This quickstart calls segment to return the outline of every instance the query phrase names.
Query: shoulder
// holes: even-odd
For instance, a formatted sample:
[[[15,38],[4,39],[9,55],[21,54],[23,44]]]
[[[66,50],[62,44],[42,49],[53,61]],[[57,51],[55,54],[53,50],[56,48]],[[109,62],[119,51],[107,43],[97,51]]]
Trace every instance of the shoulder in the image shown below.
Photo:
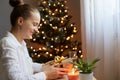
[[[15,44],[11,38],[12,37],[3,37],[0,41],[0,48],[7,47],[13,47],[14,49],[15,45]]]

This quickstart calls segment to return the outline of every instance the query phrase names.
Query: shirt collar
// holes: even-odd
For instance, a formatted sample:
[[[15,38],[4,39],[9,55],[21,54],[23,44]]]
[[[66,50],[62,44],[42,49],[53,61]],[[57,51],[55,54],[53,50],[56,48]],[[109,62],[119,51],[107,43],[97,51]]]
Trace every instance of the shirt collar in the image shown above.
[[[26,44],[24,40],[23,39],[22,43],[18,42],[18,41],[14,35],[10,32],[7,32],[7,36],[11,37],[11,38],[17,47],[18,46],[26,46]]]

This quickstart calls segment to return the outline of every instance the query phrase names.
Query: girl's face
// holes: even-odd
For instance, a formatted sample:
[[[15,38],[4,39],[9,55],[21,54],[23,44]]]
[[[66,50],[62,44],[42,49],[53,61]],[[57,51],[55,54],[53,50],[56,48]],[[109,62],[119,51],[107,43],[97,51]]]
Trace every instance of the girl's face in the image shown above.
[[[23,39],[32,39],[32,36],[34,32],[38,32],[38,26],[40,22],[40,14],[37,12],[32,12],[31,14],[31,18],[30,16],[27,20],[23,20],[23,23],[21,29],[21,34],[23,37]]]

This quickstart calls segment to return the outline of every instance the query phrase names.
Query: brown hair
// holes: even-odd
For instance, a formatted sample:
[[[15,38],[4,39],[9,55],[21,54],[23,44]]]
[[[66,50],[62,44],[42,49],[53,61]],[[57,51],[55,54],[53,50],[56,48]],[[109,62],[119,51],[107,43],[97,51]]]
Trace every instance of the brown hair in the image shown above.
[[[12,7],[14,7],[13,11],[12,11],[10,16],[11,25],[14,26],[16,25],[16,22],[19,17],[23,17],[25,19],[29,18],[31,16],[31,12],[35,12],[36,11],[36,12],[39,12],[38,9],[30,5],[27,4],[21,4],[20,0],[9,0],[9,3]],[[21,5],[20,4],[21,4]]]

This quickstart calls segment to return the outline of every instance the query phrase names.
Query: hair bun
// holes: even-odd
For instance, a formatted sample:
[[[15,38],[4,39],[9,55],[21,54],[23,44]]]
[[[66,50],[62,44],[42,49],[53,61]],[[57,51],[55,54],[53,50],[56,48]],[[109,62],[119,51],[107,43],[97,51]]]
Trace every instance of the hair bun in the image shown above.
[[[9,4],[13,7],[15,7],[21,4],[22,4],[22,0],[9,0]]]

